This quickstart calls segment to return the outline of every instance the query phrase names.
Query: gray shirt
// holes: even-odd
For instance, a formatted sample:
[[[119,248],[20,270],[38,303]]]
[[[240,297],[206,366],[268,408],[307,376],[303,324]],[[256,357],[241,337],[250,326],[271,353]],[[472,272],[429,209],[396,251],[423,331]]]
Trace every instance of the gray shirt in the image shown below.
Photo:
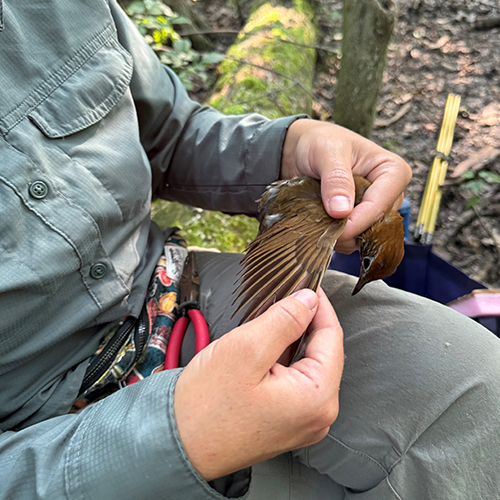
[[[172,411],[172,394],[179,371],[163,372],[119,392],[77,414],[67,414],[81,384],[89,359],[112,324],[127,315],[137,315],[144,301],[146,287],[163,246],[163,235],[150,220],[150,200],[156,196],[228,212],[255,212],[255,202],[266,185],[278,178],[282,144],[288,126],[297,116],[271,121],[259,115],[227,116],[191,101],[174,73],[160,63],[114,0],[43,0],[0,0],[3,23],[0,35],[0,498],[168,499],[223,498],[199,477],[188,461],[178,437]]]

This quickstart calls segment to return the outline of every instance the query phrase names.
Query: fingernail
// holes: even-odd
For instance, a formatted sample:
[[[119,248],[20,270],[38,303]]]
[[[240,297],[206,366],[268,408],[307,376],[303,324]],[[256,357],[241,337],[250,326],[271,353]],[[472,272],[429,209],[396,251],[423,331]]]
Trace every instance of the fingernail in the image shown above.
[[[330,212],[337,211],[346,211],[350,209],[350,202],[349,198],[346,197],[341,195],[338,195],[331,197],[328,203],[329,209]]]
[[[297,291],[290,296],[298,300],[311,310],[315,307],[318,301],[317,296],[315,292],[307,288]]]

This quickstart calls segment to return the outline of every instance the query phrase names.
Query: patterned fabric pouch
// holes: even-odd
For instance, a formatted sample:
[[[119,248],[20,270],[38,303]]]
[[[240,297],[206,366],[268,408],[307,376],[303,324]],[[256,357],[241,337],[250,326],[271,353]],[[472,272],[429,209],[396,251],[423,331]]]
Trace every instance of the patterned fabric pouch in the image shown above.
[[[92,357],[83,380],[78,398],[73,405],[72,411],[78,411],[89,404],[105,397],[122,387],[132,384],[152,374],[163,370],[167,345],[176,319],[176,309],[178,305],[180,279],[188,252],[184,239],[174,231],[166,240],[163,254],[159,259],[150,283],[144,306],[138,318],[126,317],[105,336],[96,352]]]

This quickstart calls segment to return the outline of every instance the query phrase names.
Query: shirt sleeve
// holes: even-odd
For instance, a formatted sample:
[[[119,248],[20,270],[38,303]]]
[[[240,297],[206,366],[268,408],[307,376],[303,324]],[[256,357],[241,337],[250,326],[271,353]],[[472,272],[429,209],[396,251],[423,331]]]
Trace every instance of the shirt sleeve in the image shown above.
[[[134,74],[130,84],[140,124],[141,140],[152,166],[154,195],[188,204],[231,213],[256,213],[256,202],[266,186],[279,178],[282,148],[287,129],[297,118],[307,118],[305,114],[270,120],[258,114],[236,115],[225,115],[212,108],[200,105],[189,98],[185,89],[175,74],[161,63],[120,8],[112,0],[111,5],[117,27],[120,42],[132,56],[134,63]]]
[[[193,468],[186,456],[178,435],[173,412],[173,390],[181,369],[160,373],[119,391],[75,414],[66,415],[50,419],[17,432],[7,431],[0,435],[0,455],[2,459],[0,470],[0,499],[82,499],[103,500],[116,497],[121,500],[154,499],[187,499],[220,500],[226,498],[208,485]],[[242,499],[247,497],[248,485],[240,489],[244,493]]]

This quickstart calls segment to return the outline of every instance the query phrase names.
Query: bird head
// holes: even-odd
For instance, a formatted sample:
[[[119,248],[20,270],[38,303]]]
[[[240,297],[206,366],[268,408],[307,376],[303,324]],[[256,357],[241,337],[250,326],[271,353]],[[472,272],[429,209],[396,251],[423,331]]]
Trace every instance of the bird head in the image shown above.
[[[360,275],[352,294],[353,295],[357,294],[366,284],[372,281],[385,278],[393,274],[403,259],[404,253],[404,235],[403,220],[397,211],[391,211],[385,214],[383,218],[368,229],[359,236],[360,254],[361,264]]]

